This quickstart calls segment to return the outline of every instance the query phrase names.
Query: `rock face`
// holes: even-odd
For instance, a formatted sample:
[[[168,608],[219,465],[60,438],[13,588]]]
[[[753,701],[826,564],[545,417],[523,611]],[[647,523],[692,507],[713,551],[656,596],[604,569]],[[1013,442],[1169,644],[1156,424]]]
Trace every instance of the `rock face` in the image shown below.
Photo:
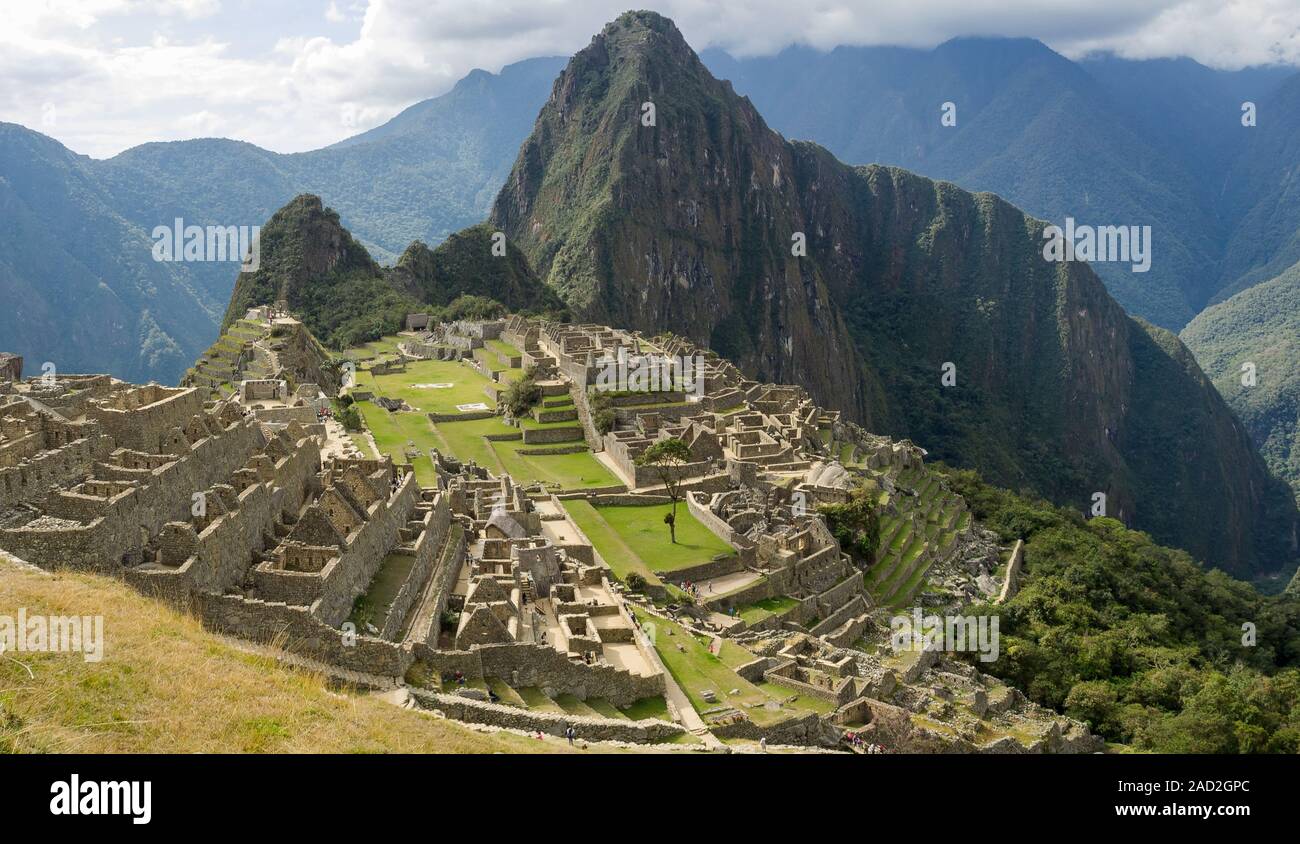
[[[710,75],[670,21],[650,12],[633,12],[606,26],[560,75],[493,208],[490,223],[523,252],[539,277],[563,297],[577,318],[686,335],[734,360],[753,378],[805,385],[816,400],[881,433],[913,439],[945,462],[976,467],[995,483],[1038,492],[1081,509],[1105,492],[1106,512],[1240,576],[1292,567],[1297,511],[1284,486],[1272,479],[1235,419],[1175,336],[1130,319],[1085,264],[1045,261],[1041,224],[990,194],[973,194],[890,167],[846,167],[817,145],[787,141],[768,128],[750,102]],[[940,377],[950,363],[957,383],[944,387]]]

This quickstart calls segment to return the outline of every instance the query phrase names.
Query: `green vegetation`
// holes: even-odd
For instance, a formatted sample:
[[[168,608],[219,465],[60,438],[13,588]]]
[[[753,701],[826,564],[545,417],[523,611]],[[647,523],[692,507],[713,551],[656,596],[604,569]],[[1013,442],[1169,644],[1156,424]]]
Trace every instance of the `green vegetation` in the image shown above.
[[[542,396],[541,387],[536,383],[533,371],[528,371],[522,378],[511,383],[502,396],[502,402],[513,417],[520,420],[525,417],[533,407],[540,403]]]
[[[825,519],[830,530],[839,542],[842,550],[850,554],[859,566],[864,568],[874,561],[880,542],[880,519],[875,505],[879,492],[875,487],[860,486],[851,493],[849,501],[843,504],[830,504],[819,506],[818,511]]]
[[[564,304],[552,291],[537,281],[521,252],[511,244],[493,244],[493,228],[481,223],[454,233],[434,250],[418,240],[412,242],[397,261],[390,274],[393,285],[430,306],[441,307],[461,301],[461,308],[467,304],[461,296],[487,296],[514,312],[560,319],[566,316]],[[504,255],[495,254],[502,246],[506,249]]]
[[[681,537],[679,542],[672,542],[658,526],[670,511],[669,504],[644,506],[620,505],[595,507],[584,500],[571,500],[563,502],[569,514],[592,542],[618,579],[626,581],[629,574],[636,573],[650,583],[660,583],[655,571],[669,572],[705,563],[721,554],[731,554],[735,551],[687,512],[680,512],[677,527]]]
[[[1025,539],[1025,568],[1020,592],[1003,606],[974,606],[967,611],[1000,615],[1001,658],[978,666],[1025,691],[1036,702],[1082,719],[1109,740],[1130,743],[1139,749],[1179,753],[1300,752],[1300,603],[1293,598],[1267,597],[1218,571],[1203,572],[1185,552],[1158,546],[1147,536],[1104,517],[1085,522],[1080,514],[989,486],[971,472],[957,472],[949,479],[980,519],[1005,542]]]
[[[599,434],[604,435],[613,430],[617,421],[617,417],[612,398],[607,391],[595,390],[588,391],[590,411],[593,425]]]

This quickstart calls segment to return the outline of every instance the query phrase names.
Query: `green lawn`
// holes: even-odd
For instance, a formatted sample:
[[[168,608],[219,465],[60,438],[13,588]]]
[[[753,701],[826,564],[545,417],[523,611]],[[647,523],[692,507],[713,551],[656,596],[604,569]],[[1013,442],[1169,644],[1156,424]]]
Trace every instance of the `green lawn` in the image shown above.
[[[518,357],[522,355],[521,351],[514,346],[504,341],[497,339],[493,339],[485,341],[485,346],[493,350],[501,353],[509,357]]]
[[[495,409],[495,402],[484,389],[494,383],[469,366],[456,361],[408,361],[406,371],[377,376],[367,370],[358,370],[356,374],[357,388],[369,389],[382,396],[404,400],[413,408],[421,412],[458,413],[457,405],[483,403],[490,409]],[[448,384],[452,387],[435,388],[415,385]]]
[[[734,553],[734,549],[711,532],[691,515],[684,504],[679,504],[677,510],[677,544],[671,542],[668,528],[662,518],[671,510],[671,505],[629,506],[610,506],[594,507],[585,501],[565,501],[566,508],[620,580],[633,570],[655,583],[654,571],[669,572],[708,562],[717,555]]]
[[[520,454],[521,450],[540,447],[524,445],[521,440],[489,441],[484,438],[489,434],[519,434],[519,430],[506,425],[499,419],[438,423],[432,428],[443,443],[439,447],[460,460],[471,460],[495,473],[507,472],[519,483],[541,482],[559,484],[562,489],[585,489],[619,485],[617,478],[589,451],[567,454],[533,455]]]
[[[430,448],[442,446],[429,421],[423,414],[402,412],[391,413],[369,402],[357,402],[356,406],[361,414],[381,453],[391,455],[396,463],[406,463],[405,450],[409,441],[413,442],[423,456],[413,461],[417,481],[423,486],[436,486],[436,474],[432,461],[428,455]]]
[[[761,600],[745,606],[738,609],[738,615],[748,624],[756,623],[774,615],[780,615],[798,605],[799,601],[791,597],[781,596]]]

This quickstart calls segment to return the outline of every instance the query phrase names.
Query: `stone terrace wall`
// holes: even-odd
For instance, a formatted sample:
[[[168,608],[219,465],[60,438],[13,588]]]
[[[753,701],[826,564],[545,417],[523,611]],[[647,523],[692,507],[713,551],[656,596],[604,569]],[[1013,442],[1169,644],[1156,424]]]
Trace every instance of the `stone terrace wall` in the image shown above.
[[[124,573],[126,581],[142,592],[178,598],[191,591],[198,590],[220,593],[242,581],[251,563],[251,551],[263,549],[264,536],[270,535],[277,515],[297,513],[316,481],[315,476],[320,467],[319,447],[312,441],[304,438],[290,453],[275,463],[272,478],[240,492],[238,509],[218,517],[200,534],[195,534],[192,525],[168,525],[159,538],[165,555],[176,557],[185,552],[176,543],[190,543],[188,558],[177,568],[169,570],[127,569]]]
[[[95,461],[105,459],[114,446],[112,438],[101,434],[94,434],[70,443],[56,450],[44,451],[29,459],[25,464],[0,468],[0,510],[24,501],[34,501],[44,497],[52,486],[62,486],[90,473]]]
[[[457,720],[531,732],[539,732],[562,737],[571,725],[578,739],[589,741],[620,741],[632,743],[651,743],[669,740],[685,732],[681,725],[655,719],[636,721],[540,712],[477,700],[452,694],[438,694],[412,688],[411,693],[423,708],[440,710],[449,717]]]
[[[358,634],[350,645],[346,642],[342,631],[328,626],[313,617],[309,608],[208,593],[195,593],[192,604],[200,618],[209,629],[258,642],[280,646],[289,652],[357,672],[388,677],[403,677],[415,658],[396,643]]]
[[[664,695],[665,686],[663,674],[646,677],[635,675],[608,665],[590,665],[569,660],[567,656],[552,648],[526,643],[506,643],[481,646],[468,652],[475,656],[465,656],[465,652],[437,651],[419,643],[414,646],[415,656],[442,673],[460,670],[470,677],[498,678],[512,685],[539,687],[553,695],[572,694],[579,699],[604,698],[619,707],[644,698]],[[475,663],[477,657],[478,670],[466,670],[466,662],[472,667]]]

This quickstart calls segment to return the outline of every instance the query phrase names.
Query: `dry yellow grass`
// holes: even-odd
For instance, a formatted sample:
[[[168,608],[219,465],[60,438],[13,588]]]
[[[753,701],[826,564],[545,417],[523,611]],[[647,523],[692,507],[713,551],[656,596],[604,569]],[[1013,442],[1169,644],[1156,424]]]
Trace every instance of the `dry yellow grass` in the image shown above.
[[[272,657],[246,652],[203,629],[196,619],[143,596],[114,579],[78,573],[43,574],[20,568],[0,556],[0,615],[16,617],[20,607],[32,615],[103,615],[105,653],[101,663],[85,662],[80,654],[6,653],[0,660],[0,752],[171,753],[210,752],[419,752],[461,753],[565,751],[560,741],[540,741],[504,733],[481,733],[462,725],[397,707],[367,695],[332,691],[320,676],[279,666]]]

